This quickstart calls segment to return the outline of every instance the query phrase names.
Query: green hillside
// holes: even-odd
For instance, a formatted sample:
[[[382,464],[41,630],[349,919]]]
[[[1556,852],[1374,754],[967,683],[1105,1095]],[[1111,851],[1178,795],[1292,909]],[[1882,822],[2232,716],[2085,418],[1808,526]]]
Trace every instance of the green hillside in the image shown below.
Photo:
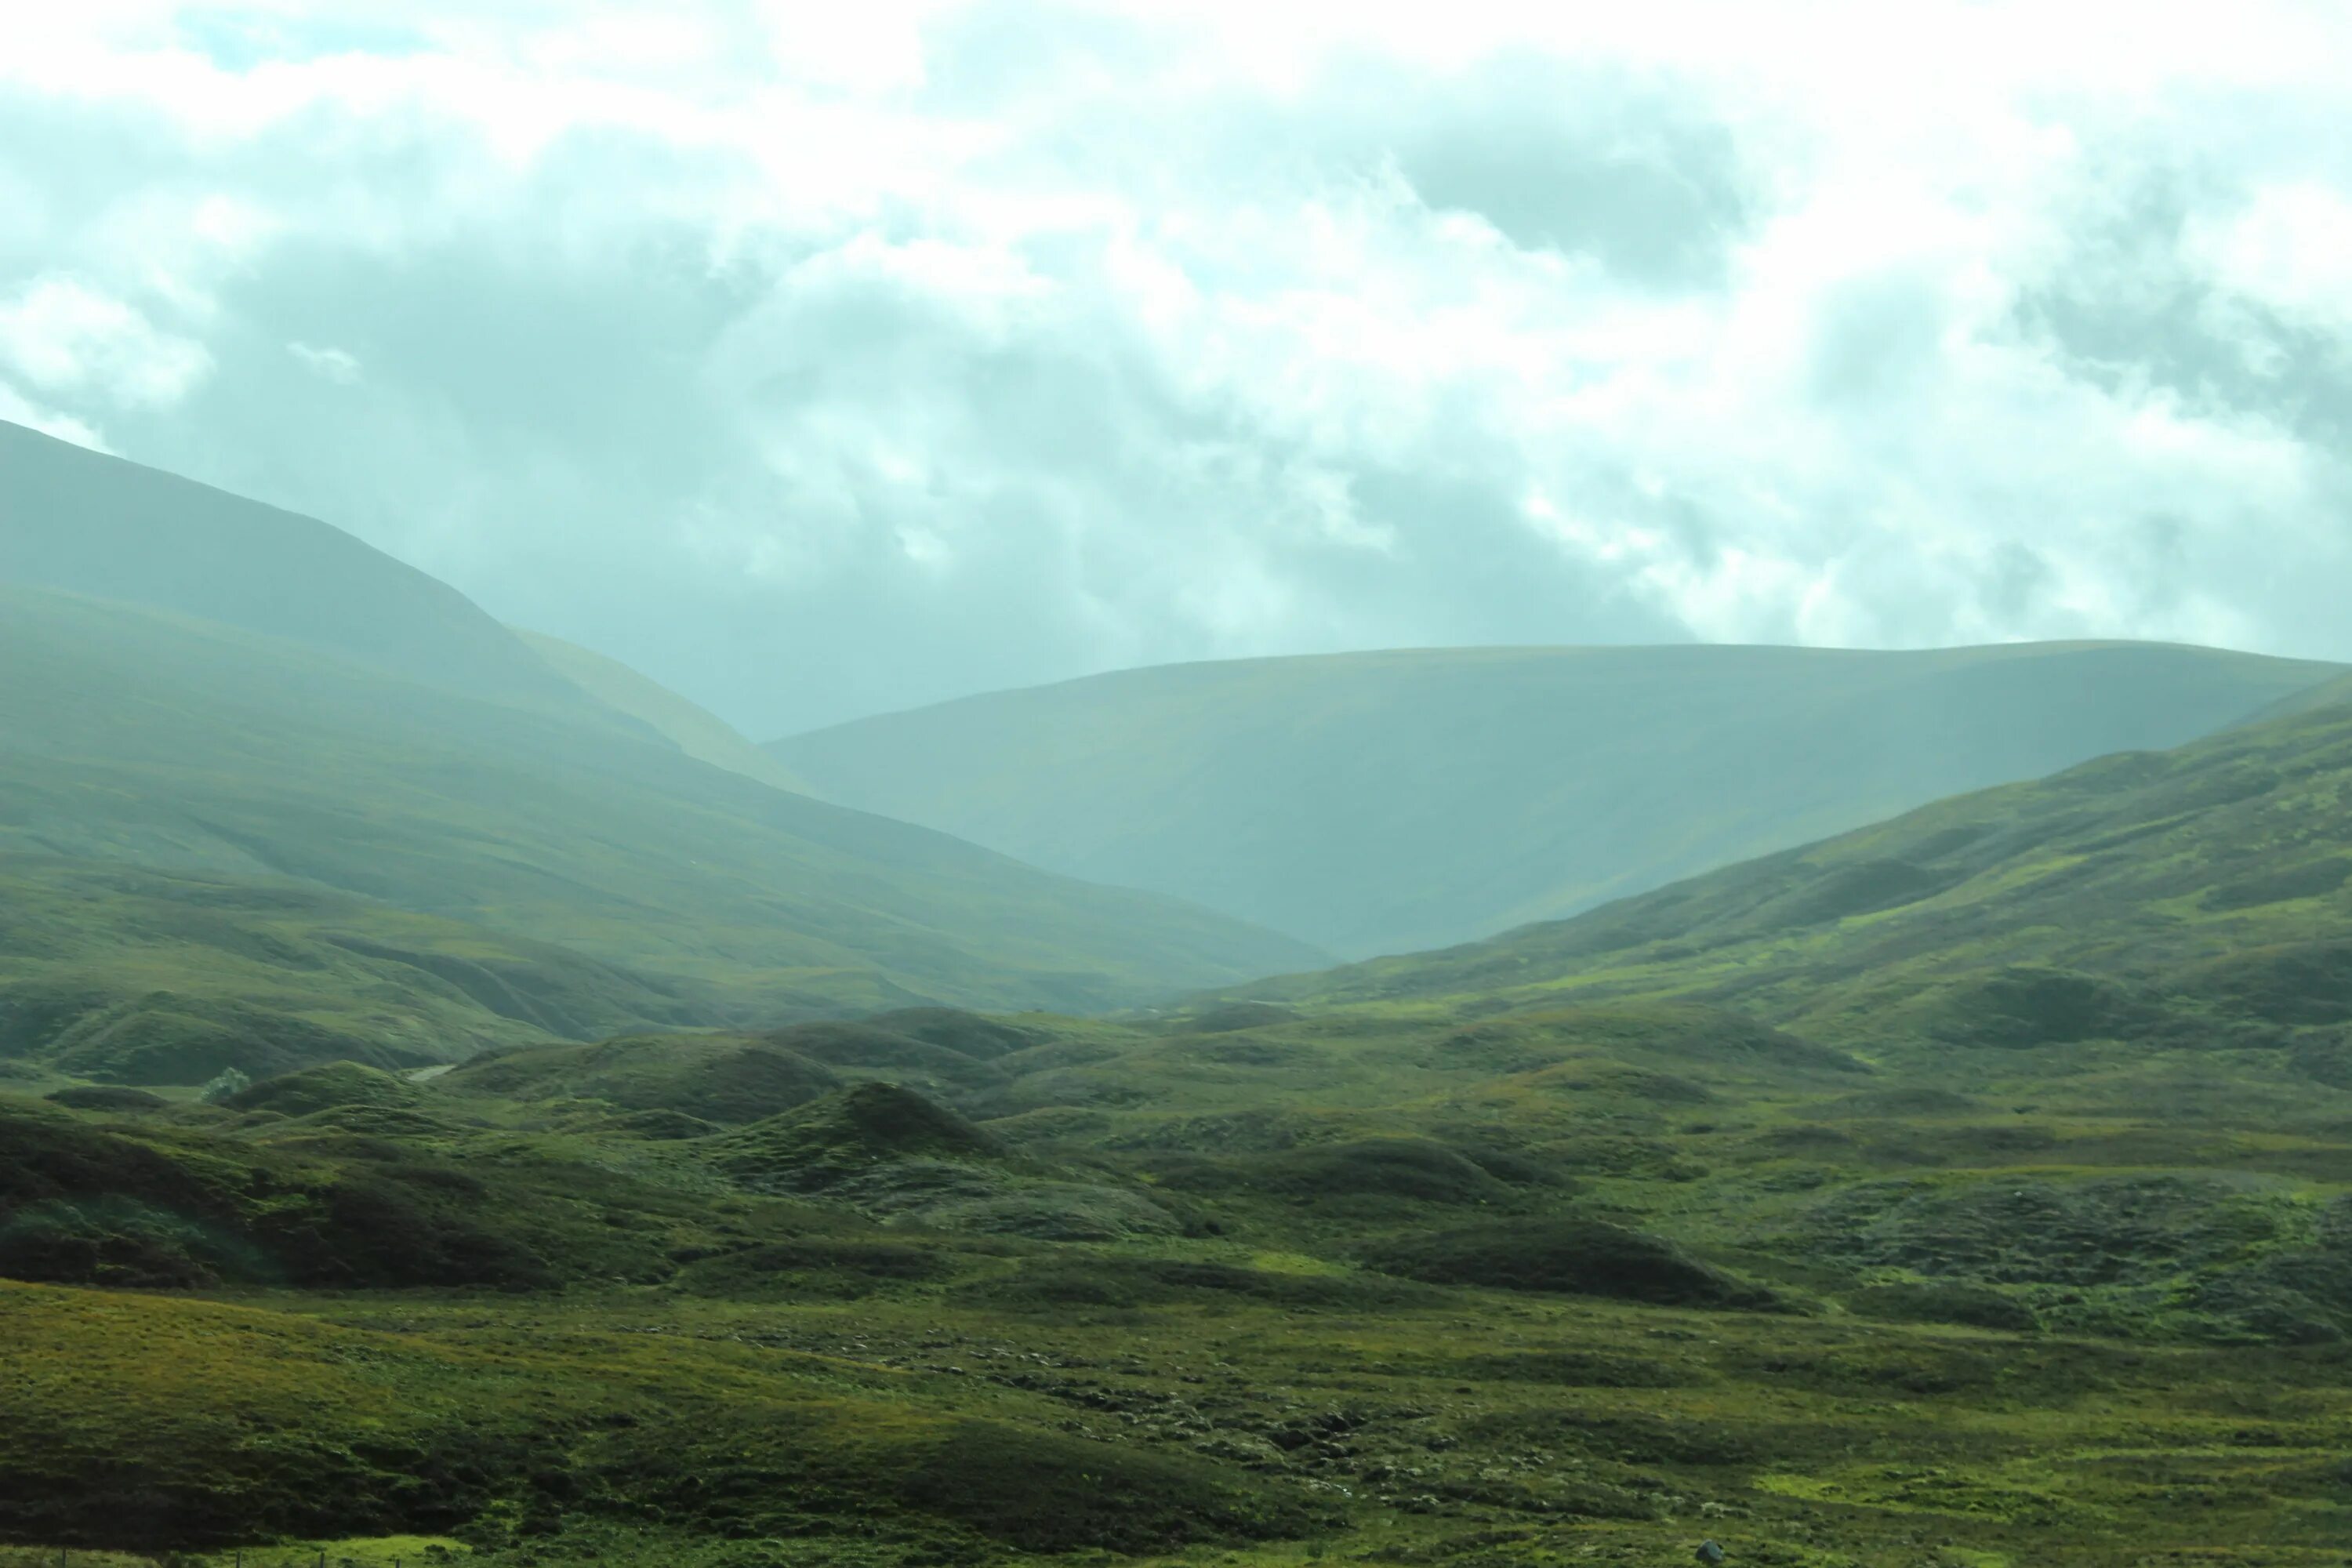
[[[390,1068],[452,1062],[489,1048],[638,1027],[687,1026],[719,1005],[708,992],[643,977],[563,950],[299,883],[155,873],[124,864],[0,854],[0,1066],[36,1060],[56,1073],[110,1082],[195,1085],[231,1067],[259,1076],[342,1058]]]
[[[607,708],[646,725],[690,757],[776,787],[803,794],[810,793],[804,781],[713,714],[622,663],[559,638],[526,630],[514,634],[560,674]]]
[[[2081,1067],[2110,1056],[2142,1063],[2156,1051],[2205,1052],[2217,1071],[2236,1066],[2230,1051],[2287,1052],[2319,1079],[2352,1080],[2352,705],[2303,708],[2167,752],[2116,754],[2040,781],[1965,795],[1852,834],[1703,877],[1562,922],[1535,925],[1483,943],[1269,984],[1253,994],[1328,1005],[1474,998],[1486,1009],[1553,1005],[1569,998],[1677,995],[1730,1004],[1815,1038],[1921,1071],[1981,1072],[2009,1050],[2061,1047]]]
[[[1612,833],[1662,863],[1964,770],[2261,714],[2173,751],[2110,754],[1458,948],[1312,973],[1313,949],[1161,896],[1071,881],[939,834],[772,787],[698,709],[579,651],[490,637],[453,673],[302,632],[34,584],[0,582],[0,1568],[766,1568],[1114,1567],[1669,1568],[1713,1539],[1731,1563],[1798,1568],[2321,1568],[2352,1539],[2352,712],[2321,670],[2180,648],[2047,647],[1902,657],[1698,649],[1415,656],[1156,671],[1054,742],[1072,828],[1139,846],[1160,819],[1381,921],[1511,888],[1503,835],[1596,856]],[[569,682],[557,695],[485,674],[513,647]],[[1255,792],[1267,801],[1257,837],[1201,837]],[[1526,716],[1573,712],[1580,743]]]
[[[1228,982],[1313,957],[1299,945],[1156,897],[1072,883],[927,831],[816,803],[696,762],[665,744],[551,710],[464,697],[289,642],[98,600],[16,586],[0,593],[0,851],[215,879],[306,884],[466,924],[499,942],[551,944],[585,960],[572,972],[629,970],[547,1015],[562,1033],[653,1023],[755,1021],[923,1001],[1088,1007],[1149,1000],[1182,985]],[[133,907],[100,905],[79,922],[101,942],[110,919],[134,921]],[[383,1027],[402,1036],[424,1026],[413,1013]]]
[[[2110,752],[2180,744],[2336,676],[2335,668],[2203,649],[2145,645],[2025,645],[1916,653],[1717,647],[1417,651],[1191,665],[1131,671],[871,719],[775,742],[768,749],[825,798],[933,826],[1072,876],[1168,892],[1356,957],[1435,947],[1577,911],[1677,879],[1859,826],[1960,791],[2039,775]]]
[[[0,1564],[120,1552],[105,1567],[359,1564],[1032,1564],[1667,1568],[1712,1538],[1734,1564],[2319,1568],[2352,1540],[2352,709],[2300,709],[2169,753],[2112,757],[1460,950],[1244,986],[1170,1014],[986,1016],[931,1005],[751,1031],[496,1041],[448,1072],[401,1076],[385,1054],[267,1078],[211,1105],[119,1088],[146,1059],[58,1056],[0,1089]],[[204,881],[123,872],[144,936],[302,969],[379,904],[236,901]],[[63,880],[0,931],[16,952],[118,896]],[[659,993],[608,969],[568,983],[640,1010]],[[475,957],[520,990],[548,956],[521,947]],[[418,955],[484,940],[404,915]],[[392,984],[394,967],[322,971],[320,993]]]
[[[307,644],[424,682],[485,698],[551,706],[583,720],[597,710],[574,686],[457,590],[321,522],[0,421],[0,581],[124,601]]]

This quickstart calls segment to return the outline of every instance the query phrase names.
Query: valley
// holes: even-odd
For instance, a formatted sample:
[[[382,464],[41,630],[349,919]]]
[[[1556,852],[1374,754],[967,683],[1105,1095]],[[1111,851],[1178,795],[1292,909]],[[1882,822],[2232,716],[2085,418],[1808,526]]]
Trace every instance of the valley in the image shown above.
[[[765,749],[824,798],[932,826],[1062,873],[1171,894],[1294,935],[1350,960],[1444,947],[1581,911],[1990,785],[2023,782],[2116,752],[2168,749],[2302,700],[2344,676],[2339,667],[2156,644],[2031,644],[1913,651],[1738,647],[1428,649],[1159,667],[979,697],[779,740]]]
[[[842,804],[820,746],[756,749],[711,714],[594,653],[513,632],[324,527],[208,493],[189,513],[228,552],[244,528],[290,530],[370,616],[295,619],[184,571],[152,579],[0,530],[0,1565],[190,1568],[1109,1564],[1672,1565],[1712,1542],[1736,1568],[2322,1568],[2352,1552],[2352,705],[2334,668],[2133,644],[1785,660],[1769,650],[1626,650],[1396,657],[1412,697],[1349,683],[1350,704],[1409,739],[1441,708],[1477,734],[1431,747],[1565,777],[1588,748],[1628,767],[1575,786],[1640,802],[1651,828],[1549,793],[1513,806],[1613,855],[1605,867],[1546,838],[1507,893],[1487,870],[1517,818],[1371,759],[1387,795],[1338,835],[1299,834],[1296,795],[1212,865],[1221,791],[1088,723],[1050,722],[1149,790],[1071,779],[1065,845],[1165,819],[1204,878],[1267,873],[1334,910],[1379,889],[1359,928],[1243,918],[1240,900],[1109,886]],[[1742,709],[1662,764],[1629,719],[1535,760],[1524,713],[1597,725],[1563,690],[1627,687],[1649,708]],[[11,435],[0,479],[100,485],[121,526],[166,527],[179,483]],[[1656,837],[1687,803],[1641,778],[1716,794],[1779,700],[1780,755],[1738,822]],[[1821,741],[1856,712],[1959,738],[1857,779]],[[1151,677],[1231,718],[1223,680],[1326,684],[1335,672],[1283,663]],[[1333,964],[1386,940],[1591,904],[1467,942]],[[1254,708],[1256,741],[1167,740],[1201,765],[1272,742],[1296,690]],[[1455,884],[1427,874],[1448,822],[1470,815]],[[1431,836],[1366,858],[1398,811]],[[1279,749],[1246,766],[1323,777]],[[898,760],[908,788],[960,775]]]

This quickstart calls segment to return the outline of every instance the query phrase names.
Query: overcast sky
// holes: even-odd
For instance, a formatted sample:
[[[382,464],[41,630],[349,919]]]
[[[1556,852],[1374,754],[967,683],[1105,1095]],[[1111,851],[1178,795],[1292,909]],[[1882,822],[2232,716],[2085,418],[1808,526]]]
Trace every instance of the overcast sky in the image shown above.
[[[761,737],[981,689],[1171,659],[1405,645],[1706,639],[1900,646],[2032,637],[2137,635],[2352,658],[2352,26],[2341,5],[1791,4],[900,4],[82,0],[11,8],[0,66],[0,415],[325,518],[455,583],[501,616],[616,654]]]

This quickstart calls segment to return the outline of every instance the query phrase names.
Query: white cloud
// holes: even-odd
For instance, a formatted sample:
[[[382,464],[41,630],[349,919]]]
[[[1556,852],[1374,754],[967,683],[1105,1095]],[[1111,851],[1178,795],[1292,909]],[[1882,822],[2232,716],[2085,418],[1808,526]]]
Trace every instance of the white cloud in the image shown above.
[[[66,277],[36,277],[0,304],[0,360],[37,390],[51,394],[88,392],[120,407],[168,407],[179,402],[210,369],[210,356],[201,343],[158,330],[133,306]]]
[[[362,366],[356,357],[346,351],[330,346],[316,346],[297,341],[289,342],[286,347],[294,359],[322,378],[336,384],[348,385],[359,381]]]
[[[2198,224],[2190,237],[2189,254],[2228,289],[2332,332],[2352,331],[2352,198],[2345,191],[2306,180],[2259,187],[2238,212],[2213,215]]]
[[[1378,644],[1692,637],[1913,644],[2053,634],[2210,637],[2349,658],[2352,397],[2352,147],[2338,85],[2352,75],[2352,18],[2284,0],[2232,14],[2097,1],[1773,7],[1682,0],[1621,7],[1244,2],[603,5],[111,1],[41,16],[0,64],[0,369],[95,440],[326,514],[456,580],[501,613],[610,647],[762,730],[1121,662]]]
[[[4,381],[0,381],[0,418],[97,451],[112,451],[97,430],[82,421],[50,410],[35,404]]]

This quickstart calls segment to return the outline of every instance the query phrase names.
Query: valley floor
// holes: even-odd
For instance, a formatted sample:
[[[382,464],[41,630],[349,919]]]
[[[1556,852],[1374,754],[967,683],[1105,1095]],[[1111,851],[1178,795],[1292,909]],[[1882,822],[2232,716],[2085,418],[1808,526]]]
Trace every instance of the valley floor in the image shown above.
[[[270,1490],[332,1474],[291,1448],[347,1447],[373,1465],[426,1464],[415,1489],[448,1488],[451,1517],[465,1511],[466,1470],[520,1468],[530,1482],[447,1538],[333,1539],[247,1550],[251,1568],[403,1563],[949,1563],[1136,1561],[1153,1563],[1660,1564],[1685,1563],[1710,1538],[1737,1563],[2042,1568],[2059,1564],[2334,1564],[2352,1561],[2352,1398],[2345,1349],[2160,1347],[1863,1322],[1470,1295],[1374,1312],[1221,1304],[1140,1307],[1043,1300],[1031,1261],[1013,1258],[995,1283],[1007,1308],[984,1311],[901,1289],[825,1304],[688,1300],[645,1289],[537,1300],[404,1294],[205,1300],[0,1285],[15,1436],[0,1438],[19,1482],[34,1431],[68,1432],[62,1465],[119,1419],[194,1442],[179,1454],[116,1451],[125,1489],[109,1514],[60,1520],[60,1538],[152,1531],[284,1536],[307,1504]],[[278,1474],[217,1475],[214,1519],[134,1518],[199,1494],[223,1430],[278,1424],[289,1451]],[[0,1556],[0,1568],[47,1568],[65,1539]],[[1239,1490],[1210,1487],[1195,1457],[1247,1478]],[[1258,1258],[1258,1268],[1314,1268],[1304,1259]],[[177,1561],[236,1562],[229,1548]]]

